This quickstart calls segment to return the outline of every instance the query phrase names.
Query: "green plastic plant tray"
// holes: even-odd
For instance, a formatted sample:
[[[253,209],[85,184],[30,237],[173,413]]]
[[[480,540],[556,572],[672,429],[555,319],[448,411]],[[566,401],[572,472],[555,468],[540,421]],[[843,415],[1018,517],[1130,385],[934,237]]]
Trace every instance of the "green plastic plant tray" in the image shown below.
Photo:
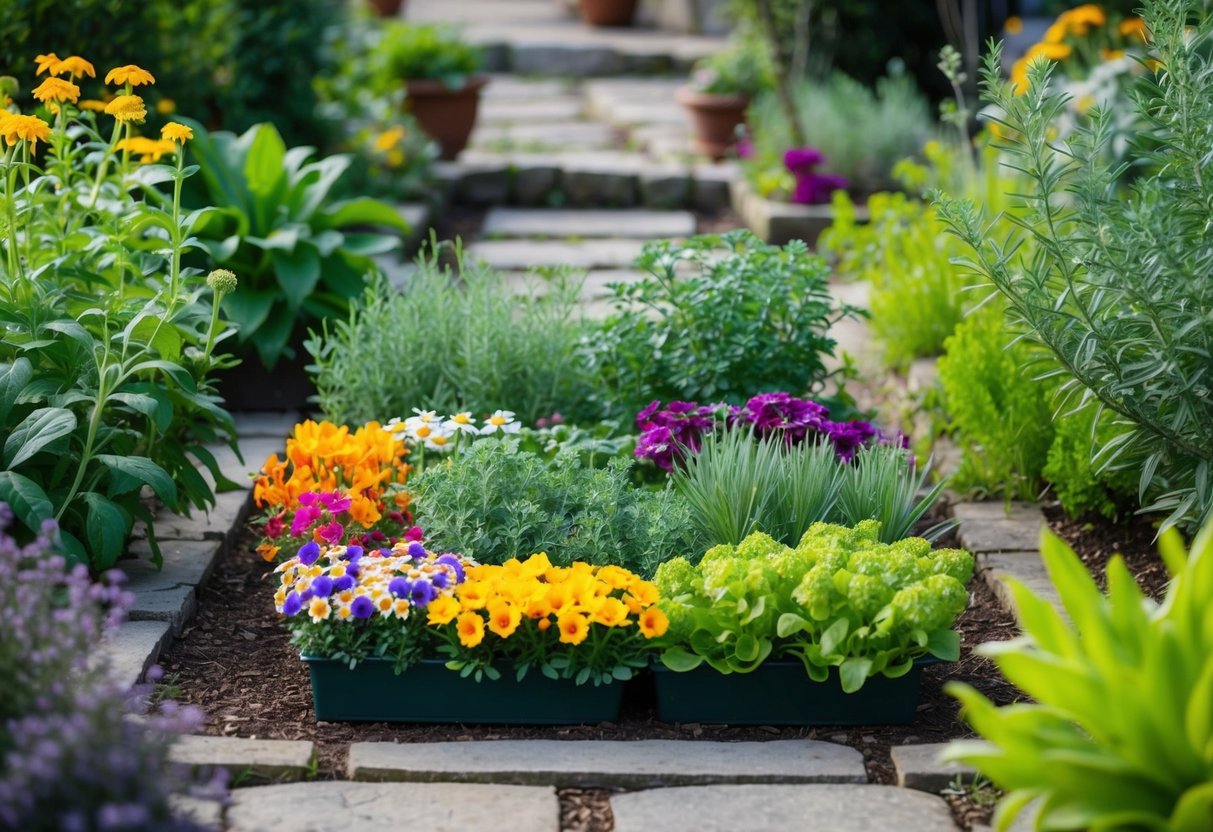
[[[906,675],[895,679],[879,676],[868,679],[859,691],[849,694],[843,692],[835,669],[825,682],[813,682],[799,661],[767,661],[750,673],[721,674],[705,664],[691,671],[675,672],[659,664],[653,666],[659,719],[666,722],[691,722],[742,725],[784,725],[805,726],[907,724],[914,720],[918,704],[921,667],[928,662],[917,661]]]
[[[591,684],[575,685],[572,680],[552,680],[533,670],[518,682],[511,667],[503,665],[501,679],[476,681],[446,668],[443,660],[423,660],[397,676],[390,660],[366,659],[352,670],[343,662],[304,656],[310,672],[316,720],[434,723],[533,724],[587,724],[618,720],[623,684],[617,683],[595,686]]]

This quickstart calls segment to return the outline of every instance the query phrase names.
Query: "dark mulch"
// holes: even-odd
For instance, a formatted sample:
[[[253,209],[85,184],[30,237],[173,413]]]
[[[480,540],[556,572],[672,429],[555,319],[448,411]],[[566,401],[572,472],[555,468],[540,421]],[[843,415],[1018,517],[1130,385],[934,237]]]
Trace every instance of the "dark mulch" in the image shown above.
[[[1162,598],[1170,578],[1157,551],[1156,541],[1157,527],[1154,519],[1132,516],[1119,523],[1113,523],[1097,515],[1078,519],[1069,519],[1058,505],[1045,505],[1044,510],[1050,528],[1070,544],[1095,578],[1101,589],[1106,587],[1105,569],[1110,558],[1117,553],[1123,557],[1129,570],[1147,595],[1157,600]]]

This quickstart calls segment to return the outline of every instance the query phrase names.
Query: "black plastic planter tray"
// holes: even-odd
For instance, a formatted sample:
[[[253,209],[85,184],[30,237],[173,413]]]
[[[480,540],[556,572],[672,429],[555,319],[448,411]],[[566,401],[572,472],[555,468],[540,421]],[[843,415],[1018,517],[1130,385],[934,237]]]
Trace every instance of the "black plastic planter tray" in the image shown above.
[[[397,675],[390,660],[366,659],[352,670],[343,662],[304,656],[310,671],[316,719],[326,721],[370,721],[381,722],[516,724],[589,724],[618,719],[623,686],[621,682],[598,686],[590,684],[576,685],[570,680],[551,680],[535,670],[528,673],[522,681],[516,681],[512,667],[502,667],[501,679],[476,681],[446,668],[443,660],[425,660]]]
[[[721,674],[705,664],[688,672],[676,672],[654,664],[658,716],[663,721],[742,725],[789,725],[802,726],[908,724],[914,720],[919,699],[919,686],[922,666],[936,660],[917,660],[908,673],[896,679],[878,676],[868,679],[859,691],[849,694],[843,692],[835,669],[825,682],[813,682],[799,661],[767,661],[750,673]]]

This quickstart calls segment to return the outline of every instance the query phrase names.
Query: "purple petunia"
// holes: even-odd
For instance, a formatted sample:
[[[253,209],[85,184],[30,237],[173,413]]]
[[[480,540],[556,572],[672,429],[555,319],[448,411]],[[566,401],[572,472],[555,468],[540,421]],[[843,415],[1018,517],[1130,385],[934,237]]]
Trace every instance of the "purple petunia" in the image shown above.
[[[350,607],[351,615],[357,619],[368,619],[375,613],[375,606],[371,599],[365,596],[360,596],[354,599]]]
[[[431,582],[425,579],[419,579],[413,583],[410,593],[410,599],[413,605],[417,607],[423,607],[427,605],[437,597],[437,592]]]
[[[320,546],[314,541],[310,541],[301,547],[298,553],[299,560],[302,564],[310,566],[316,562],[320,554]]]
[[[420,560],[427,557],[427,553],[424,546],[420,543],[416,542],[412,542],[407,548],[407,552],[409,556],[415,559]]]
[[[456,578],[456,583],[461,583],[465,580],[466,574],[463,566],[458,556],[449,553],[440,555],[435,562],[449,567],[455,572]]]
[[[305,506],[297,510],[292,520],[291,529],[292,536],[298,537],[304,534],[315,522],[321,518],[322,513],[321,509],[315,506]]]
[[[674,462],[680,459],[687,450],[696,451],[700,448],[703,435],[714,427],[714,409],[709,406],[701,406],[694,402],[674,401],[662,410],[660,400],[656,400],[637,414],[637,424],[641,433],[635,452],[636,458],[649,459],[666,471],[672,470]]]
[[[285,616],[292,617],[298,614],[302,607],[302,602],[298,593],[294,592],[290,592],[287,596],[284,602],[282,611]]]
[[[347,574],[335,579],[333,583],[333,591],[337,593],[344,592],[353,588],[356,584],[356,580],[354,576],[349,574],[347,570]]]
[[[345,559],[351,561],[356,561],[362,557],[364,553],[364,549],[362,547],[355,545],[351,545],[346,548],[344,556]]]
[[[312,591],[316,597],[325,598],[331,595],[334,590],[334,580],[326,575],[321,575],[313,580],[310,586]]]
[[[410,595],[412,588],[412,584],[407,578],[401,577],[397,577],[390,581],[388,585],[388,591],[395,597],[400,598],[404,598]]]

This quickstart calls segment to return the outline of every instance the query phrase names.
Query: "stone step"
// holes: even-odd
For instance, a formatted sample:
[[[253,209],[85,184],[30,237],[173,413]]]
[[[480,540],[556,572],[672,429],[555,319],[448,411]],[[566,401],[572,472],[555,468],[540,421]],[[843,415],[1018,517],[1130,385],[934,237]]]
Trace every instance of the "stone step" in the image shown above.
[[[924,744],[895,746],[891,748],[891,757],[897,776],[898,786],[933,793],[939,793],[957,783],[972,783],[977,772],[970,767],[956,762],[943,763],[938,759],[949,743]]]
[[[320,832],[324,830],[356,830],[360,832],[397,832],[401,830],[426,830],[430,832],[556,832],[560,828],[558,799],[552,788],[498,785],[431,783],[422,788],[409,784],[326,781],[234,789],[226,818],[229,832]]]
[[[123,624],[102,642],[96,655],[108,664],[109,677],[116,684],[125,689],[133,686],[142,681],[147,670],[158,660],[161,649],[171,640],[170,624],[166,621],[129,621]]]
[[[694,215],[685,211],[623,210],[558,210],[503,208],[493,208],[487,213],[481,232],[486,237],[567,238],[678,238],[694,235],[696,222]]]
[[[580,95],[559,94],[533,97],[508,97],[486,98],[480,106],[478,113],[478,122],[494,124],[565,121],[580,118],[586,103]]]
[[[196,735],[179,737],[170,748],[169,758],[172,762],[192,766],[225,767],[233,777],[243,776],[266,780],[295,780],[307,776],[312,770],[315,748],[311,741],[268,740],[223,736]]]
[[[867,781],[862,755],[851,747],[811,740],[785,740],[765,742],[709,742],[666,740],[612,741],[504,740],[426,743],[354,742],[349,751],[348,776],[355,780],[373,780],[486,782],[531,785],[638,788],[714,783],[863,783]]]
[[[540,241],[509,239],[477,242],[467,247],[468,255],[502,271],[525,271],[538,267],[559,267],[566,266],[578,269],[624,269],[631,266],[641,252],[645,241],[632,239],[595,239],[578,242],[569,242],[558,240],[544,240]]]
[[[575,121],[512,123],[489,123],[477,127],[471,136],[471,144],[473,148],[502,152],[517,150],[524,152],[535,152],[545,148],[558,152],[569,148],[608,150],[617,144],[616,131],[609,125],[597,122]]]
[[[736,832],[785,832],[789,830],[829,830],[833,832],[957,832],[948,806],[942,799],[923,793],[890,786],[829,784],[825,785],[725,785],[659,789],[616,795],[610,798],[616,832]]]

